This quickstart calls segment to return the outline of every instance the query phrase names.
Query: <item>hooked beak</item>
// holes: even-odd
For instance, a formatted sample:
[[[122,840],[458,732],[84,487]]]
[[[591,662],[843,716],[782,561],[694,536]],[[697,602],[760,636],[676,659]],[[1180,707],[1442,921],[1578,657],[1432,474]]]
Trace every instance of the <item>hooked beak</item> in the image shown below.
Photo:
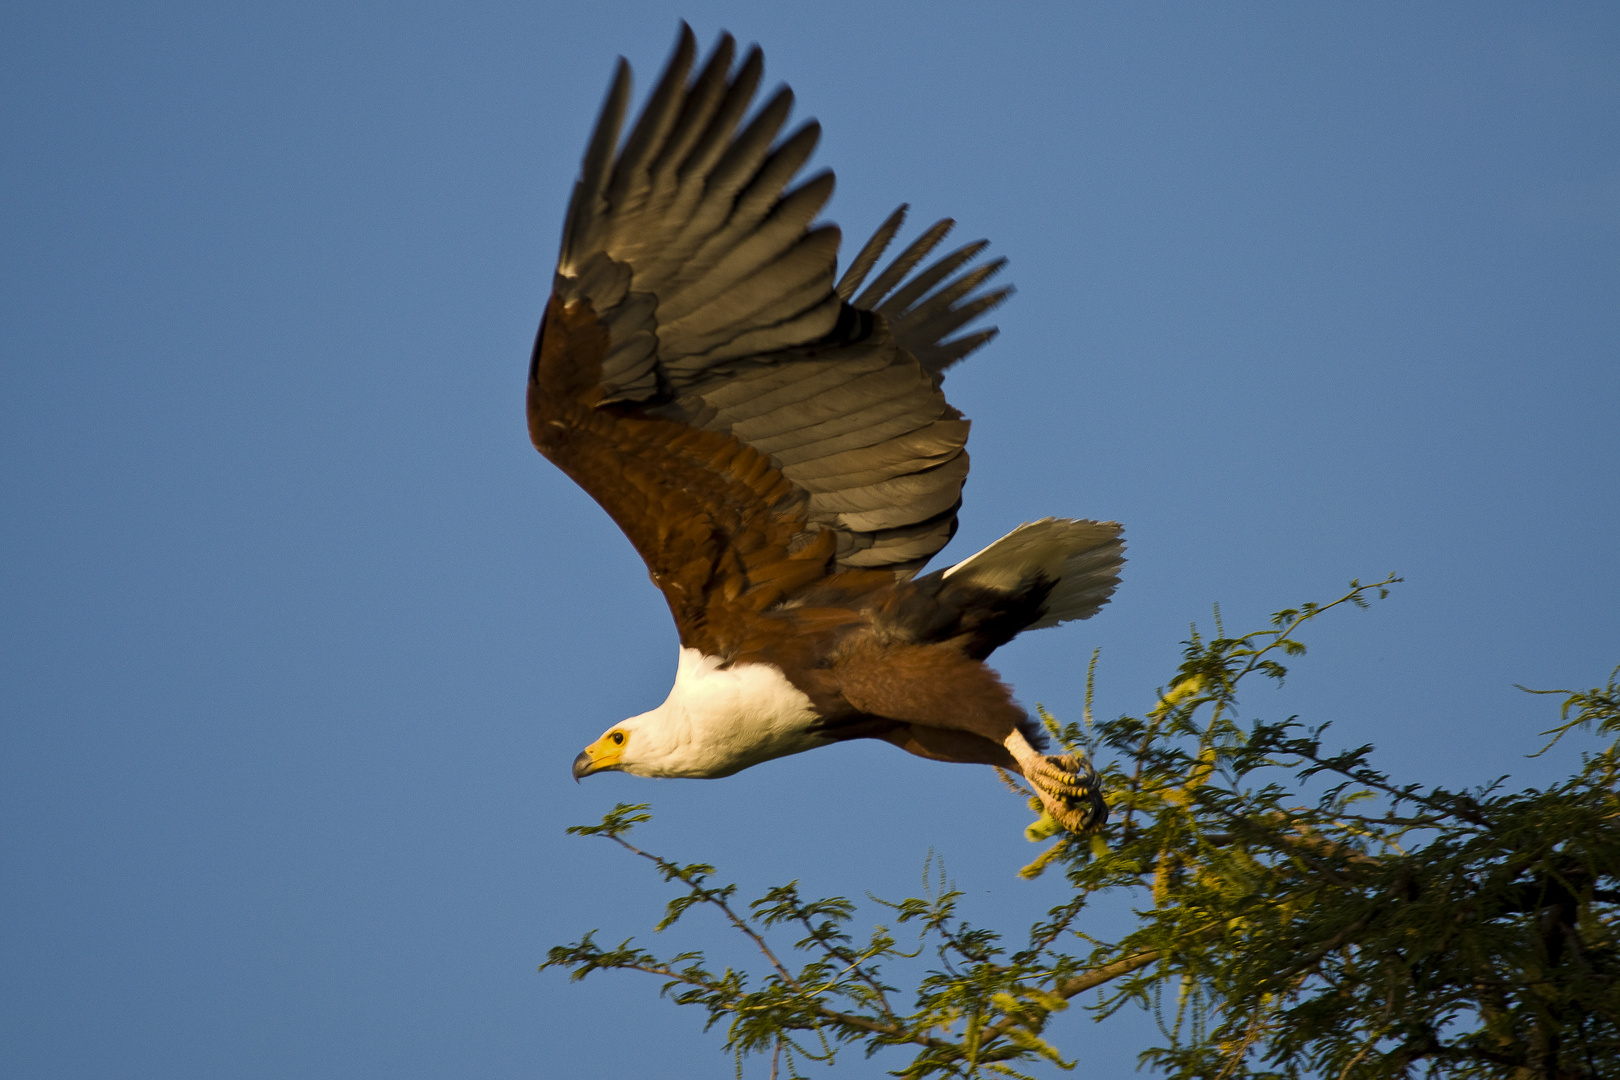
[[[605,735],[589,746],[575,758],[572,767],[572,773],[577,783],[582,777],[599,772],[619,769],[623,748],[623,734],[619,742],[615,742],[610,735]]]

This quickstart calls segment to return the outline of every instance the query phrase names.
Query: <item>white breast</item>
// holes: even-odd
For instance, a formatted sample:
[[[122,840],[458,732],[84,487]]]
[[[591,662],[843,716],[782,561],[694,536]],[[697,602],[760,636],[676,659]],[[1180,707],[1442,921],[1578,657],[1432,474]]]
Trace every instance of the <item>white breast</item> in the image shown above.
[[[715,778],[726,776],[763,761],[825,745],[829,740],[806,731],[818,717],[807,696],[790,682],[778,667],[760,662],[726,666],[694,649],[682,648],[673,689],[662,706],[622,724],[631,734],[623,761],[624,771],[643,776]]]

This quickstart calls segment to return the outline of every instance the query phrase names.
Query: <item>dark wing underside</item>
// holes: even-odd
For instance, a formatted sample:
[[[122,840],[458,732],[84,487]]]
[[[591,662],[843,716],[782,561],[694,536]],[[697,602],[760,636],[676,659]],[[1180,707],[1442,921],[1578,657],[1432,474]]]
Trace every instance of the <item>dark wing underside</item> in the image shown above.
[[[726,34],[696,75],[694,38],[684,25],[674,55],[622,146],[619,135],[629,96],[629,66],[621,60],[571,199],[553,291],[531,371],[530,424],[536,446],[588,491],[626,532],[668,598],[686,644],[718,635],[719,611],[761,611],[833,572],[865,569],[911,575],[951,538],[967,466],[968,422],[947,404],[939,386],[943,370],[994,336],[992,328],[951,338],[962,326],[1002,301],[1010,289],[974,293],[1002,262],[970,266],[985,244],[973,243],[912,274],[952,225],[938,222],[866,284],[903,220],[904,206],[886,221],[835,283],[838,228],[812,223],[833,191],[832,173],[822,172],[789,189],[820,135],[814,120],[778,140],[793,100],[785,86],[744,121],[763,72],[762,54],[753,47],[733,71],[734,41]]]

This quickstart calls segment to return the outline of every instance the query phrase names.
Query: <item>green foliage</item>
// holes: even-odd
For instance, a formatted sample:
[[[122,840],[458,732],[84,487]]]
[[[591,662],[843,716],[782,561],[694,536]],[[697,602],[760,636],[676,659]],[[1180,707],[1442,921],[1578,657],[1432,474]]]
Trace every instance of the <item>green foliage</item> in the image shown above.
[[[1306,652],[1295,633],[1333,608],[1386,594],[1389,578],[1327,603],[1278,612],[1268,629],[1240,637],[1191,635],[1180,668],[1145,716],[1091,722],[1068,725],[1041,714],[1056,741],[1100,760],[1112,819],[1103,833],[1082,839],[1064,834],[1025,870],[1026,877],[1061,869],[1073,892],[1013,949],[999,933],[968,925],[942,875],[923,897],[884,904],[896,925],[914,929],[932,966],[905,998],[885,979],[885,966],[914,957],[884,925],[859,942],[847,930],[856,909],[846,899],[807,900],[791,882],[738,910],[734,887],[709,885],[713,866],[677,864],[635,848],[626,838],[647,807],[621,805],[599,825],[569,831],[611,838],[686,890],[670,901],[661,931],[698,905],[717,910],[763,956],[763,975],[713,970],[700,952],[661,959],[626,942],[606,949],[592,937],[552,950],[546,964],[581,978],[596,970],[635,970],[658,976],[677,1003],[701,1005],[737,1056],[769,1052],[772,1076],[798,1074],[799,1060],[831,1061],[844,1047],[908,1048],[911,1060],[894,1074],[911,1078],[1017,1076],[1043,1061],[1065,1071],[1074,1067],[1046,1037],[1050,1019],[1086,991],[1098,992],[1084,1007],[1099,1022],[1132,1004],[1154,1012],[1162,1037],[1141,1059],[1166,1077],[1213,1080],[1431,1077],[1620,1078],[1620,804],[1615,789],[1620,740],[1584,757],[1573,776],[1544,790],[1505,791],[1497,784],[1465,791],[1398,783],[1370,764],[1371,747],[1328,753],[1317,730],[1289,721],[1238,723],[1238,689],[1250,675],[1284,679],[1283,660]],[[1620,734],[1620,697],[1613,676],[1605,689],[1567,692],[1555,740],[1579,725]],[[1085,931],[1086,907],[1110,896],[1131,904],[1135,926],[1122,937],[1105,941]],[[790,952],[766,939],[786,932]],[[1037,821],[1031,839],[1054,835]]]

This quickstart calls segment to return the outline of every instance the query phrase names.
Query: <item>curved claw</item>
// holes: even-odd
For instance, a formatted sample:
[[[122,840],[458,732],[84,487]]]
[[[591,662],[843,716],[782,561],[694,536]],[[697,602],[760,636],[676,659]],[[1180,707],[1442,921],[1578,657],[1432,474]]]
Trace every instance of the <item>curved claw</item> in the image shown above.
[[[1072,755],[1045,756],[1024,773],[1051,817],[1072,833],[1082,835],[1100,829],[1108,818],[1108,808],[1102,797],[1097,775],[1088,763]]]

